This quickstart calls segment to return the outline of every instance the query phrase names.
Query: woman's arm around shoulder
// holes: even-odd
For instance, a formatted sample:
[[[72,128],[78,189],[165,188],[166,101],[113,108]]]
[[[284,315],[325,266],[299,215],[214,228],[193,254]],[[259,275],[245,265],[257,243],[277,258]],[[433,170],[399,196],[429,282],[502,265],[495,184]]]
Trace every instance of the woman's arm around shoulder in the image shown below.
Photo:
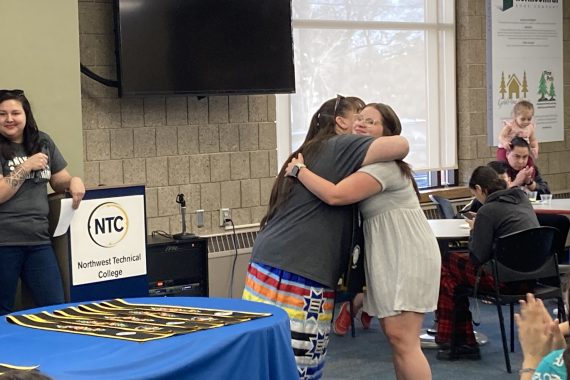
[[[363,172],[358,172],[354,173],[335,184],[319,176],[306,167],[303,167],[298,170],[297,178],[307,189],[324,202],[330,205],[345,205],[358,202],[382,190],[382,186],[378,181],[368,174]],[[296,164],[303,164],[303,157],[300,152],[298,157],[292,159],[286,170],[286,175],[290,176],[293,168]]]
[[[405,158],[409,151],[409,143],[407,139],[399,135],[397,136],[389,136],[376,138],[371,144],[362,163],[362,166],[377,162],[398,160]]]

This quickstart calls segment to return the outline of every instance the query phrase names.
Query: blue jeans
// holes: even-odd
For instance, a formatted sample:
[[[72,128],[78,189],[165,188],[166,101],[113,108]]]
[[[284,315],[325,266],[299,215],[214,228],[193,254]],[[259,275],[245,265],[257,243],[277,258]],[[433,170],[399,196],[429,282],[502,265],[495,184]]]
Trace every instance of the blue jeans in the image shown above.
[[[18,280],[21,276],[22,281],[29,289],[37,307],[64,303],[64,295],[61,275],[53,249],[50,244],[34,246],[0,246],[0,315],[8,314],[13,311]]]

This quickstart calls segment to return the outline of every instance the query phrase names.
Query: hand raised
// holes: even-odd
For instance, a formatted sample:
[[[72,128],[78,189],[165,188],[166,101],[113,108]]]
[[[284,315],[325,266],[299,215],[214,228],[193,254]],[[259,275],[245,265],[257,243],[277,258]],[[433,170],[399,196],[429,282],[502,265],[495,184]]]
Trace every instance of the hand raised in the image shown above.
[[[48,166],[48,156],[45,154],[40,152],[28,157],[28,158],[25,162],[21,164],[26,170],[31,171],[43,170],[47,168]]]
[[[523,352],[523,362],[536,366],[544,356],[551,351],[555,338],[553,333],[555,330],[552,319],[540,299],[535,299],[534,295],[528,293],[525,301],[520,301],[520,314],[515,314],[515,320],[518,328],[520,345]]]

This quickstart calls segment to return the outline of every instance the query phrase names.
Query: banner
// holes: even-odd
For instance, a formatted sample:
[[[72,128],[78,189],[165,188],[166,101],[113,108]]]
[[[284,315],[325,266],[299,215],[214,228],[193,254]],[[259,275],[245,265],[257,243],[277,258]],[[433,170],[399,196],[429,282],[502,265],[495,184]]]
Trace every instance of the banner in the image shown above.
[[[144,195],[127,196],[84,200],[76,211],[70,226],[71,263],[72,281],[73,286],[138,276],[146,274],[145,219]]]
[[[539,143],[564,140],[563,67],[563,13],[562,0],[487,0],[487,113],[488,121],[487,128],[489,145],[497,146],[499,134],[503,125],[503,121],[511,119],[513,106],[518,101],[524,99],[533,103],[535,111],[533,120],[536,126],[536,136]]]

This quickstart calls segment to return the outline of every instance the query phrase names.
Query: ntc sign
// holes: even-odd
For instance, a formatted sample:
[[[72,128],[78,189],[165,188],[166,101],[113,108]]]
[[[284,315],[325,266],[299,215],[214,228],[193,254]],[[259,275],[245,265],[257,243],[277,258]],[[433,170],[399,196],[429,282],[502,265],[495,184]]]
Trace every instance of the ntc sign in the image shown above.
[[[128,217],[124,209],[118,203],[112,202],[106,202],[96,207],[91,213],[88,220],[88,229],[91,240],[96,244],[102,247],[107,248],[113,247],[121,241],[127,234],[129,224]]]

